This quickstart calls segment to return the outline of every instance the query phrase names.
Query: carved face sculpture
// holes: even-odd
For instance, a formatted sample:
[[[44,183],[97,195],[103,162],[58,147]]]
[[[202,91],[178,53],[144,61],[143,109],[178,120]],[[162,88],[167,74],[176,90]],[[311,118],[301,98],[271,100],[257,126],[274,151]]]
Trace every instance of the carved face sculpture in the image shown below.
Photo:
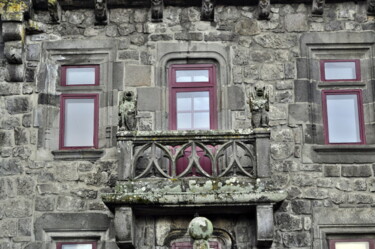
[[[163,0],[153,0],[151,1],[153,5],[161,5],[162,1]]]
[[[130,92],[126,92],[124,95],[124,100],[127,101],[132,101],[133,99],[134,93],[129,91]]]
[[[256,90],[256,95],[260,97],[264,95],[265,89],[265,87],[261,88],[255,88]]]
[[[259,5],[261,8],[265,8],[269,5],[269,1],[267,0],[260,0]]]

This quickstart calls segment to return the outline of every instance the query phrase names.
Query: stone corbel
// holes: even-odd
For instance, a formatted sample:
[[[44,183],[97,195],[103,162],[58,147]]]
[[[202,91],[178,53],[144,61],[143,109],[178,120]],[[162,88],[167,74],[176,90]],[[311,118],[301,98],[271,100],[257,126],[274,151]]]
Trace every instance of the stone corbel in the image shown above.
[[[367,13],[370,15],[375,15],[375,0],[367,0]]]
[[[59,2],[58,4],[58,0],[48,0],[48,10],[51,18],[51,22],[54,23],[59,23],[61,19],[61,8]]]
[[[96,23],[97,25],[106,24],[108,19],[108,14],[107,1],[105,0],[95,0],[95,11],[94,9]]]
[[[262,20],[268,20],[270,18],[271,8],[270,0],[259,0],[259,6],[258,4],[259,13],[258,18]]]
[[[272,243],[274,234],[274,227],[273,210],[273,206],[272,204],[268,204],[266,205],[257,205],[256,210],[257,229],[257,233],[256,237],[258,245],[263,246],[269,245]]]
[[[130,249],[135,248],[135,239],[134,241],[135,235],[135,219],[134,214],[132,208],[128,207],[120,207],[115,209],[115,216],[114,223],[116,235],[116,242],[119,248],[122,249]]]
[[[214,12],[215,4],[214,0],[202,0],[201,16],[201,20],[206,21],[213,21],[214,19]]]
[[[6,59],[9,64],[22,64],[23,45],[23,42],[21,41],[13,41],[9,42],[6,42],[4,48],[4,54]]]
[[[153,22],[162,22],[163,18],[164,1],[162,0],[151,0],[151,17]]]
[[[313,0],[312,5],[312,14],[317,15],[322,15],[324,10],[325,0]]]

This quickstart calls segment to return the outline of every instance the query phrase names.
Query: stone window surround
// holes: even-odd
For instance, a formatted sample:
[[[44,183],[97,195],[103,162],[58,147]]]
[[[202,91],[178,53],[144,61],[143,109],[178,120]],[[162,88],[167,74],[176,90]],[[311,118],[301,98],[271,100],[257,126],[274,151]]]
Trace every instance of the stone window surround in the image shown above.
[[[63,249],[63,245],[72,245],[87,244],[91,244],[91,249],[97,249],[97,242],[95,241],[65,241],[61,242],[61,241],[56,243],[56,249]]]
[[[55,160],[81,160],[79,159],[94,161],[100,158],[103,154],[105,148],[109,148],[115,146],[115,132],[117,124],[117,115],[110,115],[112,112],[117,113],[117,99],[118,91],[123,90],[124,74],[124,66],[123,62],[116,62],[116,54],[118,45],[118,41],[112,40],[95,40],[61,41],[44,42],[42,47],[45,52],[44,61],[47,73],[50,78],[38,79],[38,87],[39,93],[49,94],[54,96],[58,96],[62,93],[99,93],[99,116],[98,149],[59,150],[59,142],[55,140],[59,133],[58,120],[56,120],[56,114],[53,114],[53,118],[49,117],[43,117],[43,112],[48,114],[58,112],[59,105],[54,108],[43,106],[39,106],[37,112],[38,119],[37,124],[48,124],[43,127],[38,127],[48,131],[44,134],[46,141],[43,149],[51,151]],[[60,68],[64,65],[99,65],[100,74],[99,85],[82,85],[62,86],[60,83]],[[59,73],[51,77],[51,71]],[[49,123],[46,119],[53,119]]]
[[[374,83],[373,60],[374,58],[373,53],[375,46],[374,32],[370,31],[368,32],[308,33],[301,35],[301,56],[297,60],[297,78],[295,81],[295,103],[289,105],[289,123],[295,125],[299,125],[303,127],[305,136],[303,149],[306,155],[311,154],[311,158],[305,157],[302,158],[305,163],[364,163],[370,161],[375,161],[375,148],[374,117],[372,107],[374,100],[373,91]],[[321,90],[326,89],[338,89],[362,89],[363,93],[363,99],[366,137],[367,145],[355,145],[356,149],[351,145],[324,145]],[[320,70],[320,61],[326,59],[350,60],[359,59],[361,66],[361,81],[333,81],[331,82],[321,81]],[[349,150],[353,153],[351,157],[345,156]]]

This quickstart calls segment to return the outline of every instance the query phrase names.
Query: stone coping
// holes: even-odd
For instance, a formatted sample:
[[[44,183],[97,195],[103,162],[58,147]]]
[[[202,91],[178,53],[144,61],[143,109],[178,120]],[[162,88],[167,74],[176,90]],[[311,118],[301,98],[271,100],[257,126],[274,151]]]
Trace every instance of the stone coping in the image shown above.
[[[66,161],[79,160],[85,160],[94,162],[102,157],[104,153],[104,150],[98,149],[78,149],[76,150],[58,150],[52,151],[55,160],[62,160]]]

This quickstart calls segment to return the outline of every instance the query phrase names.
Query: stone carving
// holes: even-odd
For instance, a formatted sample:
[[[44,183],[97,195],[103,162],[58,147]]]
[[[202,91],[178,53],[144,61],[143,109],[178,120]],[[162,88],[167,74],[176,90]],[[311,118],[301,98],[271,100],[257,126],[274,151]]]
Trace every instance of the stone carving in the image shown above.
[[[322,15],[323,13],[324,6],[325,4],[325,0],[313,0],[312,7],[312,14],[318,15]]]
[[[255,94],[251,92],[248,102],[250,110],[252,114],[252,122],[253,128],[266,127],[270,126],[269,125],[268,110],[269,112],[269,94],[265,92],[265,87],[261,88],[259,88],[255,87]]]
[[[94,13],[95,13],[96,24],[105,24],[107,21],[107,5],[106,0],[95,0],[95,9]]]
[[[52,22],[57,23],[60,21],[60,17],[61,13],[60,6],[58,2],[58,0],[48,0],[48,9],[51,19]]]
[[[163,18],[163,0],[151,0],[151,17],[153,22],[161,22]]]
[[[196,217],[189,223],[188,230],[189,234],[192,238],[194,241],[193,245],[193,249],[208,249],[210,248],[208,240],[211,235],[212,235],[213,231],[213,227],[212,222],[208,219],[204,217]]]
[[[131,131],[136,129],[137,123],[136,119],[137,111],[137,103],[134,92],[130,91],[126,91],[123,95],[122,101],[120,102],[119,109],[119,125],[120,129],[124,130],[128,130]]]
[[[9,64],[22,64],[23,62],[22,63],[23,46],[22,41],[18,41],[14,42],[7,42],[5,43],[4,54]]]
[[[259,19],[269,19],[270,15],[271,7],[270,0],[259,0],[259,15]]]
[[[201,18],[201,20],[209,21],[213,21],[214,19],[214,1],[212,0],[202,0]]]
[[[375,0],[367,0],[367,11],[369,14],[373,14],[374,16],[375,12]]]

